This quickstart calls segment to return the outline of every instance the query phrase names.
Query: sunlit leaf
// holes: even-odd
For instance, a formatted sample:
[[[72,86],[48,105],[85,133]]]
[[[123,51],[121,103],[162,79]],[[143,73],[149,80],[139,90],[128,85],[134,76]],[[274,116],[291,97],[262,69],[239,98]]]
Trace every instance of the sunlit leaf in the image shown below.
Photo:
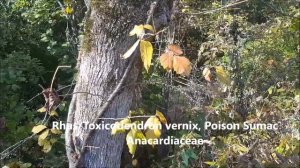
[[[183,52],[181,48],[177,45],[173,44],[169,44],[167,47],[168,50],[173,52],[175,56],[176,54],[178,56],[183,54]]]
[[[36,134],[47,128],[45,125],[36,125],[38,126],[34,126],[32,130],[32,132]]]
[[[49,131],[51,131],[51,133],[56,134],[61,134],[62,132],[58,129],[53,128]]]
[[[217,66],[215,67],[216,71],[216,74],[221,83],[222,83],[229,86],[231,82],[230,78],[226,71],[224,70],[223,66]]]
[[[131,33],[130,31],[129,36],[137,35],[138,37],[142,35],[145,31],[144,30],[144,25],[135,25],[133,29],[132,31],[131,29]]]
[[[111,134],[114,135],[117,133],[121,133],[125,132],[126,128],[126,125],[131,123],[131,120],[128,118],[126,118],[118,122],[116,122],[113,126],[113,127],[111,131]]]
[[[203,162],[206,164],[210,166],[215,166],[216,164],[216,162],[208,161],[207,162]]]
[[[72,14],[73,10],[70,6],[67,6],[65,9],[65,13],[69,15]]]
[[[45,153],[47,153],[51,150],[52,146],[50,142],[51,141],[45,141],[43,145],[43,147],[42,151]]]
[[[168,71],[171,70],[172,70],[173,66],[173,53],[169,52],[165,53],[164,53],[160,56],[159,60],[160,58],[160,62],[164,69]]]
[[[121,56],[121,58],[126,59],[130,57],[136,49],[140,41],[141,40],[137,40],[133,45],[125,54]]]
[[[137,129],[131,129],[128,133],[126,137],[126,140],[129,151],[130,154],[134,155],[136,150],[137,144],[134,143],[137,131],[135,130]]]
[[[152,26],[148,24],[147,24],[143,26],[145,27],[144,28],[149,30],[153,32],[154,32],[154,30]]]
[[[44,139],[48,136],[49,132],[49,129],[46,129],[46,130],[42,132],[39,136],[39,139]]]
[[[138,139],[146,139],[146,138],[142,131],[138,130],[137,130],[135,138]]]
[[[147,73],[150,67],[153,54],[153,48],[152,44],[148,41],[141,40],[140,45],[141,58],[144,65],[144,68],[146,69]]]
[[[153,140],[154,140],[159,138],[161,134],[161,130],[162,126],[160,121],[159,120],[156,116],[153,116],[149,118],[146,122],[144,126],[145,130],[146,128],[145,134],[147,139],[148,139],[150,144],[153,145]]]
[[[159,118],[160,122],[164,124],[167,124],[167,120],[162,112],[161,112],[157,110],[156,111],[156,112],[155,116]]]
[[[191,68],[192,69],[190,61],[186,57],[180,56],[174,56],[173,67],[174,70],[177,74],[185,76],[189,76],[191,72]]]
[[[53,111],[50,111],[49,115],[52,116],[57,116],[58,118],[58,113],[56,111],[52,110]]]
[[[206,81],[212,82],[211,81],[211,77],[212,75],[210,69],[207,67],[205,67],[202,73],[202,74]]]
[[[42,112],[40,113],[46,112],[46,108],[44,107],[41,108],[36,111],[38,112]]]
[[[43,146],[45,143],[46,142],[49,140],[45,139],[38,138],[38,144],[39,146]]]

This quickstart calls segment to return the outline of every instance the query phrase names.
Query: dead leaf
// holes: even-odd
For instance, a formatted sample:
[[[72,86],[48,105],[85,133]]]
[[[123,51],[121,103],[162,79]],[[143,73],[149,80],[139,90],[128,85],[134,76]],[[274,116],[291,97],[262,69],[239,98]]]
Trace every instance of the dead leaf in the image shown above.
[[[177,74],[185,76],[189,76],[192,68],[191,65],[190,61],[186,57],[180,56],[174,56],[173,67],[174,70]]]
[[[177,45],[173,44],[169,44],[167,47],[168,50],[173,52],[175,56],[176,54],[178,56],[183,54],[183,52],[181,48]]]
[[[207,67],[205,67],[202,73],[202,74],[206,81],[212,82],[211,81],[211,79],[212,75],[210,69]]]
[[[173,66],[173,54],[169,52],[165,53],[163,53],[160,57],[160,62],[164,69],[166,69],[168,71],[172,70]]]
[[[44,108],[45,108],[47,112],[49,112],[57,106],[60,102],[61,101],[58,94],[54,89],[49,88],[42,90],[43,97],[44,95],[45,103]]]

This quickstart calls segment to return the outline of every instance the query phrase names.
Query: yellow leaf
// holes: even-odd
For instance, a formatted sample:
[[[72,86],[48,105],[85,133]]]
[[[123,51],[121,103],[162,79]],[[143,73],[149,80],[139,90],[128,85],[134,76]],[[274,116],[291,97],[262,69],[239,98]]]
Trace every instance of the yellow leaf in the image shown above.
[[[50,143],[50,141],[45,141],[43,145],[43,147],[42,151],[45,153],[47,153],[51,150],[52,146]]]
[[[136,129],[131,129],[128,133],[126,137],[126,139],[127,145],[129,149],[129,153],[133,155],[134,155],[136,150],[137,144],[135,144],[134,140],[135,142],[136,133],[137,133]]]
[[[174,56],[173,67],[174,70],[177,74],[185,76],[189,76],[190,72],[191,74],[191,69],[192,69],[190,61],[186,57],[180,56]]]
[[[73,11],[71,7],[69,6],[68,5],[65,9],[65,13],[69,15],[72,14]]]
[[[46,129],[46,130],[42,132],[39,136],[39,139],[46,139],[46,137],[47,137],[49,133],[49,129]]]
[[[146,69],[147,73],[150,67],[153,54],[153,48],[152,44],[148,41],[141,40],[140,45],[141,58],[144,65],[144,68]]]
[[[153,116],[149,118],[146,122],[144,127],[146,130],[145,134],[147,139],[148,139],[150,144],[152,145],[153,143],[151,142],[155,139],[158,139],[160,137],[161,133],[161,127],[162,127],[161,123],[157,117],[155,116]]]
[[[32,132],[36,134],[47,128],[45,125],[36,125],[38,126],[34,126],[32,130]]]
[[[146,138],[142,131],[138,130],[137,130],[135,138],[138,139],[146,139]]]
[[[144,24],[144,29],[147,29],[153,32],[154,32],[154,30],[152,26],[148,24],[146,24],[145,26]]]
[[[163,113],[157,110],[156,111],[156,117],[158,117],[161,123],[166,124],[167,124],[167,120],[163,114]]]
[[[41,108],[36,111],[38,112],[42,112],[40,113],[46,112],[46,108],[44,107]]]
[[[222,83],[229,86],[231,82],[230,78],[226,71],[224,70],[223,66],[217,66],[215,67],[216,71],[216,74],[221,83]]]
[[[137,35],[138,37],[142,35],[145,31],[144,30],[144,26],[142,25],[137,25],[139,26],[135,25],[133,29],[132,31],[131,29],[131,33],[130,31],[129,36]]]
[[[57,116],[58,118],[58,113],[56,111],[52,110],[49,114],[51,116]]]
[[[141,40],[137,40],[133,45],[125,54],[121,56],[122,59],[126,59],[130,57],[136,49],[140,41]]]
[[[52,132],[50,133],[57,134],[61,134],[62,132],[60,130],[52,128],[50,131]]]
[[[126,124],[127,125],[131,123],[131,120],[128,118],[126,118],[120,121],[121,122],[116,122],[113,126],[111,133],[113,135],[115,135],[117,133],[121,133],[125,132],[126,128]]]
[[[39,146],[43,146],[44,145],[46,141],[47,141],[49,140],[43,139],[38,138],[38,144]]]

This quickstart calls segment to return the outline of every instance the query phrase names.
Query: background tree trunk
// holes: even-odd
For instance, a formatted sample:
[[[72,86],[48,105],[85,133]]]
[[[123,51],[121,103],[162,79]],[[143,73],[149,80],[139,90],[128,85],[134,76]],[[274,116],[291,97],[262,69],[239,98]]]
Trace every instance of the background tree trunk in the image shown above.
[[[90,3],[86,2],[89,9],[85,21],[85,30],[80,49],[78,63],[79,71],[76,78],[77,81],[69,110],[68,118],[67,122],[76,126],[78,126],[83,122],[92,123],[95,118],[99,115],[100,110],[114,91],[129,64],[129,60],[124,60],[119,57],[123,54],[134,44],[136,37],[128,37],[129,31],[136,25],[145,23],[148,17],[147,12],[150,8],[151,1],[139,0],[94,0]],[[124,134],[111,136],[110,130],[96,130],[88,140],[86,148],[79,158],[80,152],[85,138],[87,135],[88,131],[82,127],[78,127],[76,129],[66,130],[66,145],[69,162],[70,167],[74,167],[77,160],[81,167],[111,167],[115,168],[120,167],[121,156],[124,140]],[[109,106],[104,112],[102,117],[109,117],[118,118],[127,116],[131,105],[135,85],[133,85],[142,69],[140,62],[139,51],[136,51],[133,56],[136,60],[130,70],[130,75],[126,76],[125,84],[115,98],[110,102]],[[169,14],[169,9],[167,1],[160,0],[154,18],[156,28],[158,29],[168,22]],[[112,123],[116,121],[103,120],[106,123]],[[155,18],[158,18],[156,22]]]

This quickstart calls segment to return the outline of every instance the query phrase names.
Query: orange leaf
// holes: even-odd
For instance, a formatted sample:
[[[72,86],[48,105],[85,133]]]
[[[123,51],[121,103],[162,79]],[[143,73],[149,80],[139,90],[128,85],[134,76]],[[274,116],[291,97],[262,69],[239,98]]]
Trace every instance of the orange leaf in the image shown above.
[[[171,44],[170,43],[167,47],[168,50],[171,51],[176,55],[182,55],[183,53],[182,49],[177,45]]]
[[[191,71],[191,65],[190,61],[186,57],[180,56],[174,56],[173,67],[174,71],[178,74],[185,76],[189,76],[189,75]]]
[[[173,54],[170,52],[166,52],[168,53],[163,53],[160,57],[160,62],[164,69],[166,69],[168,71],[172,69],[173,67]]]

